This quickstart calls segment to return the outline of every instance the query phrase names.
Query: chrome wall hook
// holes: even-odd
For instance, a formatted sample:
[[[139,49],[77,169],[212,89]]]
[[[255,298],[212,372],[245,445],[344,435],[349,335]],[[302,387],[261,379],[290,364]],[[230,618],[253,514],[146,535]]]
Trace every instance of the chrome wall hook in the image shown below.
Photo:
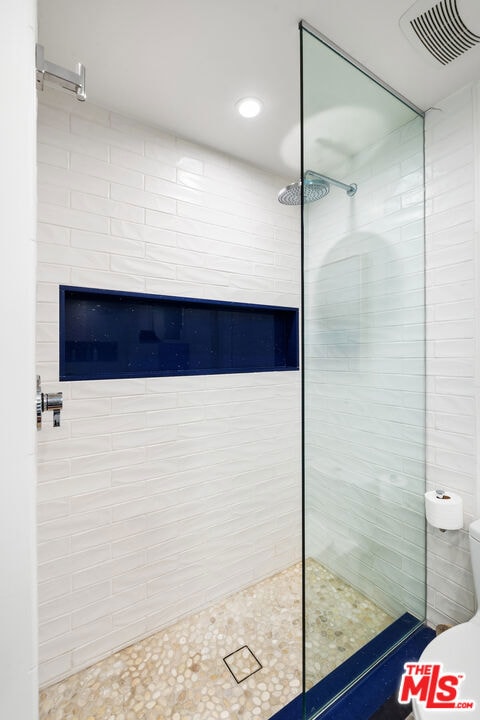
[[[86,101],[85,80],[86,71],[84,64],[78,63],[76,72],[71,71],[45,60],[44,53],[44,46],[36,44],[36,78],[37,88],[43,91],[45,80],[49,81],[75,93],[78,101]]]

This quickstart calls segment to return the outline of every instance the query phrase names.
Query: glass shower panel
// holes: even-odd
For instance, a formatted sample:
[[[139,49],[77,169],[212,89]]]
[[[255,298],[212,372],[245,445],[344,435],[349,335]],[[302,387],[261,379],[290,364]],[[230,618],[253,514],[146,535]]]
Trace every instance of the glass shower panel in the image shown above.
[[[328,676],[329,691],[319,692],[310,710],[309,718],[375,664],[388,650],[422,623],[425,617],[425,545],[423,495],[425,488],[425,456],[424,235],[423,117],[314,35],[302,29],[303,90],[304,360],[305,504],[305,686],[307,691]],[[359,188],[353,197],[333,183],[321,199],[307,203],[307,185],[315,172]]]

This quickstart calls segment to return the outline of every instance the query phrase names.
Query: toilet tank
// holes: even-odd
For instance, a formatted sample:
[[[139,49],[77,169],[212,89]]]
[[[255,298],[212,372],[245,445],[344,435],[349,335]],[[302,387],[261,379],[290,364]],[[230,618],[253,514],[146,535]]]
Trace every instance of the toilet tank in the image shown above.
[[[480,601],[480,518],[470,524],[469,529],[469,536],[471,560],[477,605],[477,609]]]

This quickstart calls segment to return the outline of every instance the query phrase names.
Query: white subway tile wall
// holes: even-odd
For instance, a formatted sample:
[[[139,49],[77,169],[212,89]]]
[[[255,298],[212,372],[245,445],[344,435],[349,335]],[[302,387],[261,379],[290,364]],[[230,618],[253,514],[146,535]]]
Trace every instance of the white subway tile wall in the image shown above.
[[[478,245],[478,189],[480,121],[478,100],[479,86],[469,86],[440,102],[426,114],[426,160],[427,214],[426,218],[427,324],[427,489],[440,488],[458,493],[464,500],[464,530],[441,532],[428,526],[427,539],[428,620],[430,624],[464,622],[470,618],[474,610],[474,597],[468,539],[468,525],[478,515],[477,496],[477,458],[478,366],[476,359],[477,328],[478,268],[476,257]]]
[[[58,284],[299,307],[300,279],[299,210],[278,205],[276,194],[285,181],[217,152],[197,146],[51,89],[40,95],[39,115],[38,346],[38,368],[45,392],[63,390],[64,402],[60,429],[54,429],[47,413],[39,440],[38,530],[39,550],[40,682],[45,686],[178,619],[286,567],[300,558],[301,504],[300,461],[300,372],[291,372],[58,383]]]
[[[354,157],[344,182],[358,182],[358,192],[352,199],[333,187],[327,199],[308,206],[306,241],[306,282],[305,301],[307,394],[306,401],[306,525],[308,553],[369,597],[395,618],[407,611],[423,619],[425,603],[425,549],[423,499],[424,477],[424,280],[422,124],[418,117]]]

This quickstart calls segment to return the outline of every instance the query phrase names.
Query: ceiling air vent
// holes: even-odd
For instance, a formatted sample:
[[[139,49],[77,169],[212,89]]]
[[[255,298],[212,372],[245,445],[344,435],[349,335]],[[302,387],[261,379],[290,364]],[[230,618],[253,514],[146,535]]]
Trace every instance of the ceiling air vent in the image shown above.
[[[480,36],[474,33],[466,24],[460,15],[457,5],[457,0],[442,0],[414,17],[409,17],[409,25],[429,53],[444,66],[466,52],[480,42]],[[418,10],[419,3],[416,3],[410,10]]]

